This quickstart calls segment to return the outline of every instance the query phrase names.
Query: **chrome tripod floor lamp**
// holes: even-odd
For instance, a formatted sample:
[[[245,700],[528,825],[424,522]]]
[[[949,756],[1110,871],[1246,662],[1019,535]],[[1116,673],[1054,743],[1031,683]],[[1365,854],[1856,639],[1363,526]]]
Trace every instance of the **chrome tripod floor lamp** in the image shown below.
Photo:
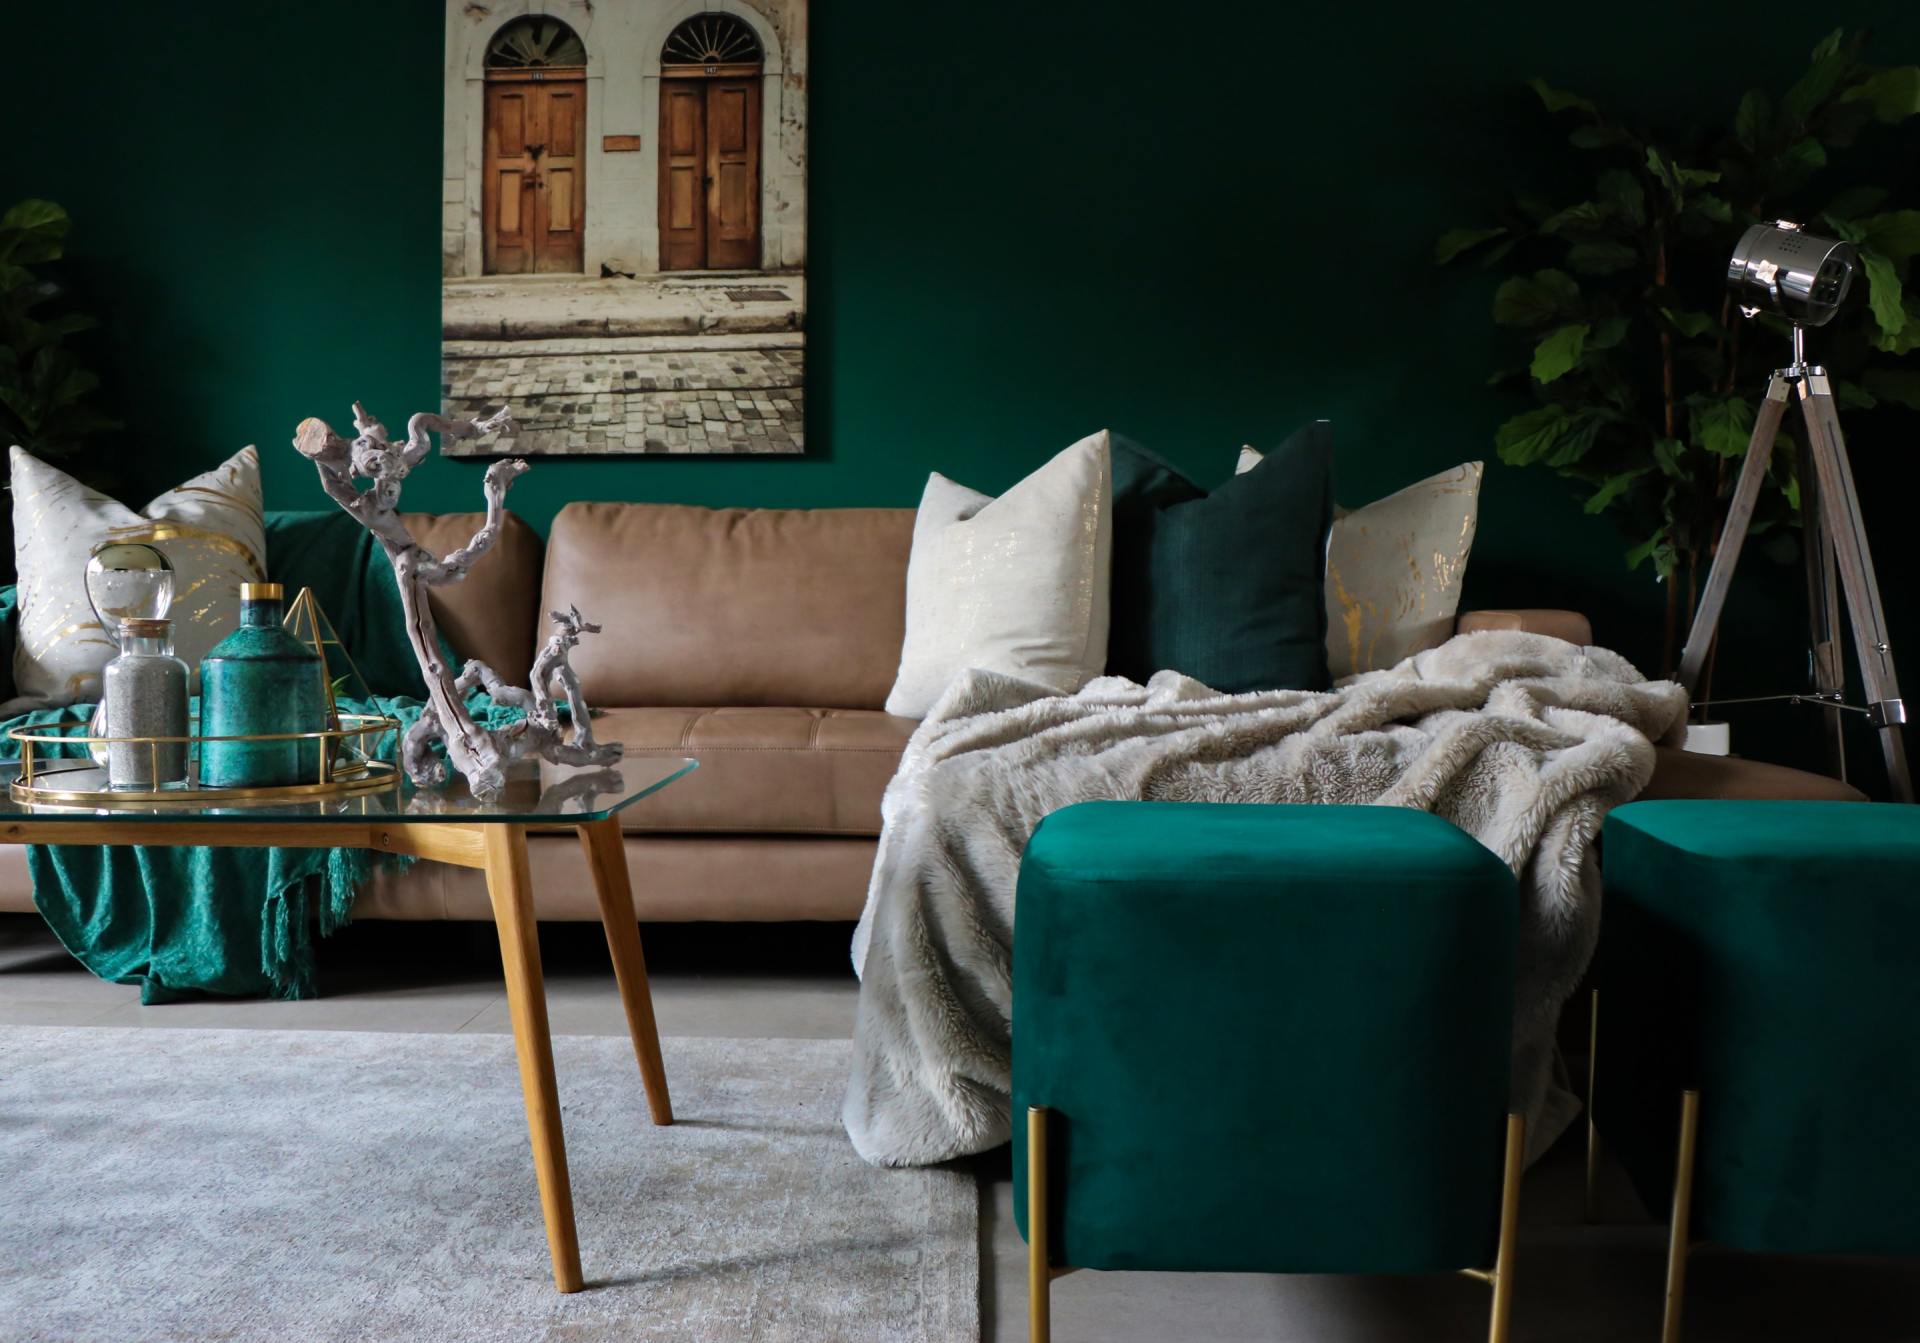
[[[1797,225],[1784,221],[1749,228],[1729,263],[1728,286],[1748,318],[1767,310],[1793,323],[1792,365],[1775,371],[1758,414],[1716,554],[1682,656],[1679,677],[1690,693],[1696,693],[1789,399],[1797,396],[1806,427],[1799,465],[1811,627],[1813,698],[1825,706],[1830,718],[1829,753],[1837,772],[1843,768],[1839,715],[1850,707],[1843,703],[1845,669],[1840,644],[1840,592],[1844,591],[1866,698],[1865,714],[1879,733],[1891,788],[1898,801],[1914,801],[1903,736],[1906,714],[1900,694],[1882,604],[1832,390],[1826,370],[1805,360],[1805,329],[1824,325],[1842,307],[1858,267],[1856,252],[1847,244],[1814,236]]]

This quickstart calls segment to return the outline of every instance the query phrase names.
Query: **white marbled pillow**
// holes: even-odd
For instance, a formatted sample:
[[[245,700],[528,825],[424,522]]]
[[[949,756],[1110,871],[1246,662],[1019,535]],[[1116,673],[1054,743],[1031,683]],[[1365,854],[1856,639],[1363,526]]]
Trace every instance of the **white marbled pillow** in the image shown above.
[[[1469,462],[1430,477],[1356,510],[1337,509],[1328,544],[1325,596],[1328,615],[1327,651],[1333,679],[1393,666],[1408,656],[1438,646],[1451,636],[1476,526],[1483,463]],[[1242,447],[1235,474],[1244,473],[1263,458],[1254,448]]]
[[[907,580],[906,628],[900,668],[885,707],[890,714],[923,718],[956,675],[973,668],[1002,672],[1070,693],[1103,672],[1107,655],[1112,527],[1112,473],[1110,436],[1103,430],[1067,448],[996,499],[934,473],[930,476],[915,521]]]
[[[147,542],[162,550],[175,570],[172,612],[177,654],[197,671],[199,660],[236,625],[239,584],[264,578],[265,536],[258,453],[249,445],[220,466],[162,494],[137,513],[15,446],[10,451],[19,617],[14,656],[15,698],[0,706],[0,714],[94,701],[99,693],[101,670],[118,649],[114,638],[100,624],[86,596],[85,569],[92,549],[103,540]]]

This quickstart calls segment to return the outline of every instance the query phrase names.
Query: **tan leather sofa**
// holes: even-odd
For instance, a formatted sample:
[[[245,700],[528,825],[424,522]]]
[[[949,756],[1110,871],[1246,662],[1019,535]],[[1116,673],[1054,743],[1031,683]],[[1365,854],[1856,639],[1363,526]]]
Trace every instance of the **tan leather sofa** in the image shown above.
[[[544,549],[532,528],[511,517],[494,549],[460,585],[434,590],[435,613],[455,646],[523,682],[548,611],[576,605],[605,630],[583,641],[572,659],[590,703],[605,711],[596,732],[635,754],[698,757],[698,771],[622,813],[637,910],[643,920],[851,920],[861,911],[880,824],[880,798],[915,722],[883,712],[903,638],[905,576],[914,513],[909,509],[721,510],[666,505],[582,503],[561,510]],[[1663,751],[1649,796],[1860,797],[1841,782],[1776,766]],[[379,875],[359,900],[355,917],[490,919],[481,873],[423,861],[403,875]],[[566,833],[536,836],[530,847],[537,912],[541,918],[587,920],[599,917],[579,845]],[[1587,619],[1564,611],[1484,611],[1460,617],[1459,629],[1532,629],[1589,644]],[[449,550],[469,538],[481,519],[468,515],[410,515],[415,536],[430,549]],[[0,846],[0,909],[32,909],[23,848]]]

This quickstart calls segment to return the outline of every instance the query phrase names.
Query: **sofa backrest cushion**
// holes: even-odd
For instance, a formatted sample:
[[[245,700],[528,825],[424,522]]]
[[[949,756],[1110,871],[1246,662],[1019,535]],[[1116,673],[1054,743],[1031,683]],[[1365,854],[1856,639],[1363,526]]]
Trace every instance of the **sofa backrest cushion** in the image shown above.
[[[597,706],[786,706],[875,709],[882,707],[899,664],[904,630],[905,581],[914,517],[913,509],[721,510],[676,505],[574,502],[559,511],[550,530],[541,612],[575,606],[604,632],[583,639],[570,659],[589,701]]]
[[[538,534],[520,518],[509,513],[491,550],[473,565],[464,581],[431,589],[430,604],[441,633],[460,657],[482,659],[511,684],[526,685],[537,637],[546,624],[538,603],[542,547]],[[438,557],[466,545],[485,521],[484,513],[445,514],[407,513],[402,519],[417,543]]]

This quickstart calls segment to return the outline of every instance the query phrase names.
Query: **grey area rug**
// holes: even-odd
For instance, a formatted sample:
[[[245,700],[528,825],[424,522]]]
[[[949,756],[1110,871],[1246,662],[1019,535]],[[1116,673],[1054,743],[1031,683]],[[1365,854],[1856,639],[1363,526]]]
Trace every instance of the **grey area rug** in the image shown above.
[[[22,1027],[0,1029],[0,1332],[9,1342],[127,1340],[681,1341],[974,1343],[978,1336],[977,1184],[966,1170],[878,1170],[857,1158],[838,1121],[849,1056],[843,1041],[670,1039],[664,1047],[678,1124],[651,1127],[631,1049],[625,1038],[556,1038],[557,1063],[587,1290],[565,1298],[553,1291],[511,1040],[504,1036]]]

